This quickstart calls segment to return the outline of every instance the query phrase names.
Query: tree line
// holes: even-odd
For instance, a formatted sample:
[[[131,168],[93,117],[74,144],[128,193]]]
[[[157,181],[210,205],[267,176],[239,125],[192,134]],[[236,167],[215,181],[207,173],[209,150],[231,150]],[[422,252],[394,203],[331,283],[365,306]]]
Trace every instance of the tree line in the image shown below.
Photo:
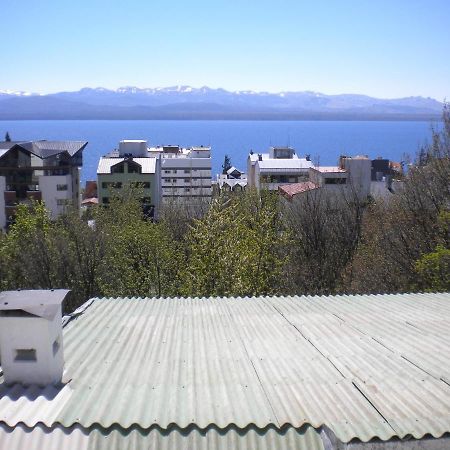
[[[445,291],[450,289],[450,113],[448,105],[444,108],[442,128],[432,130],[430,144],[422,148],[411,163],[398,192],[384,200],[372,199],[364,203],[344,197],[338,201],[325,190],[316,190],[302,194],[301,201],[286,202],[277,193],[248,191],[237,194],[229,193],[220,195],[201,208],[170,204],[163,207],[158,222],[144,221],[137,191],[129,190],[112,199],[108,208],[98,207],[90,211],[90,217],[80,217],[78,211],[68,211],[56,220],[51,222],[43,204],[18,205],[15,223],[7,234],[0,233],[0,289],[37,288],[70,288],[73,295],[67,309],[72,310],[88,299],[97,296],[115,297],[236,296]]]

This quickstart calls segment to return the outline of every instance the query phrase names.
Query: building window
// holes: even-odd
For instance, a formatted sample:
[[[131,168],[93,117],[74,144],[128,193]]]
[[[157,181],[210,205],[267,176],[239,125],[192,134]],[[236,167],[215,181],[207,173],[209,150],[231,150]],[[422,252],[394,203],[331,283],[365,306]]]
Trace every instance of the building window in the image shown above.
[[[67,191],[68,189],[68,185],[66,184],[57,184],[56,189],[57,187],[57,191]]]
[[[16,349],[16,352],[15,361],[37,361],[36,353],[36,349]]]
[[[128,164],[128,173],[141,173],[141,167],[139,164],[130,161]]]
[[[190,183],[191,180],[189,178],[185,178],[184,181],[186,183]]]
[[[124,173],[124,165],[123,163],[121,164],[116,165],[111,168],[111,173]]]
[[[120,182],[102,182],[102,188],[105,189],[114,188],[118,189],[122,188],[122,183]]]
[[[346,178],[325,178],[325,184],[346,184]]]
[[[171,172],[171,170],[165,170],[164,173],[166,174],[170,174]]]
[[[184,188],[185,192],[190,192],[190,188],[185,188],[185,190]]]
[[[190,170],[188,169],[184,169],[184,173],[187,174],[191,173],[190,172]]]

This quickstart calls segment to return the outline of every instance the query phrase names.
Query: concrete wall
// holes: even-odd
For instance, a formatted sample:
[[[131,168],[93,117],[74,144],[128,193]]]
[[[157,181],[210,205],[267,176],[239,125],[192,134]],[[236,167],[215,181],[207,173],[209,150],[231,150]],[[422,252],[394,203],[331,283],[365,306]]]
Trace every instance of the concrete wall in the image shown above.
[[[357,195],[360,200],[366,199],[370,193],[371,173],[371,162],[368,158],[358,157],[352,158],[344,158],[343,162],[344,168],[348,170],[349,174],[349,178],[348,182],[350,186]]]
[[[148,157],[147,145],[147,141],[143,140],[123,140],[119,142],[119,156],[122,157],[126,154],[130,154],[134,157]]]
[[[76,200],[74,205],[73,179],[71,175],[52,175],[50,176],[42,176],[38,177],[39,183],[39,189],[42,193],[42,199],[46,207],[51,212],[51,218],[54,219],[66,210],[68,204],[69,205],[77,206]],[[67,185],[67,190],[58,190],[58,185]]]

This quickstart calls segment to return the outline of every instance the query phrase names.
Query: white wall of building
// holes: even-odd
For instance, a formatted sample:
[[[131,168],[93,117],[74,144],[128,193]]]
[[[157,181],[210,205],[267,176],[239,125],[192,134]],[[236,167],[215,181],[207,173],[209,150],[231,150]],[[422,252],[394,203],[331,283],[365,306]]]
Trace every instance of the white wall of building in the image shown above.
[[[54,219],[60,214],[64,212],[68,204],[73,204],[74,199],[73,194],[74,194],[72,189],[73,183],[72,175],[52,175],[50,176],[41,176],[38,178],[39,182],[39,188],[42,194],[42,199],[46,207],[51,212],[51,218]],[[62,188],[66,187],[66,189]]]
[[[197,150],[193,150],[189,153],[175,153],[161,154],[160,159],[160,183],[162,199],[173,198],[181,198],[185,199],[192,198],[210,198],[212,194],[212,186],[211,163],[210,152],[209,148],[200,148]]]
[[[119,142],[119,156],[124,157],[126,153],[131,155],[134,157],[148,157],[148,152],[147,141],[143,140],[123,140]]]

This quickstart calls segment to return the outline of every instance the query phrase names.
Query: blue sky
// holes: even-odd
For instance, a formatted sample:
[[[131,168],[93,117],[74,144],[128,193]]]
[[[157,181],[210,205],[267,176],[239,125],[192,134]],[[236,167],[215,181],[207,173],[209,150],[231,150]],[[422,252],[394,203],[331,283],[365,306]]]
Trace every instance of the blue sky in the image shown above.
[[[204,85],[232,90],[266,90],[272,92],[287,90],[311,90],[330,94],[343,93],[360,93],[387,98],[415,95],[429,96],[441,100],[450,98],[450,0],[260,0],[256,1],[212,0],[126,0],[0,0],[0,12],[3,24],[0,43],[0,89],[24,90],[44,93],[78,89],[85,86],[115,88],[122,86],[152,87],[185,84],[199,87]]]

